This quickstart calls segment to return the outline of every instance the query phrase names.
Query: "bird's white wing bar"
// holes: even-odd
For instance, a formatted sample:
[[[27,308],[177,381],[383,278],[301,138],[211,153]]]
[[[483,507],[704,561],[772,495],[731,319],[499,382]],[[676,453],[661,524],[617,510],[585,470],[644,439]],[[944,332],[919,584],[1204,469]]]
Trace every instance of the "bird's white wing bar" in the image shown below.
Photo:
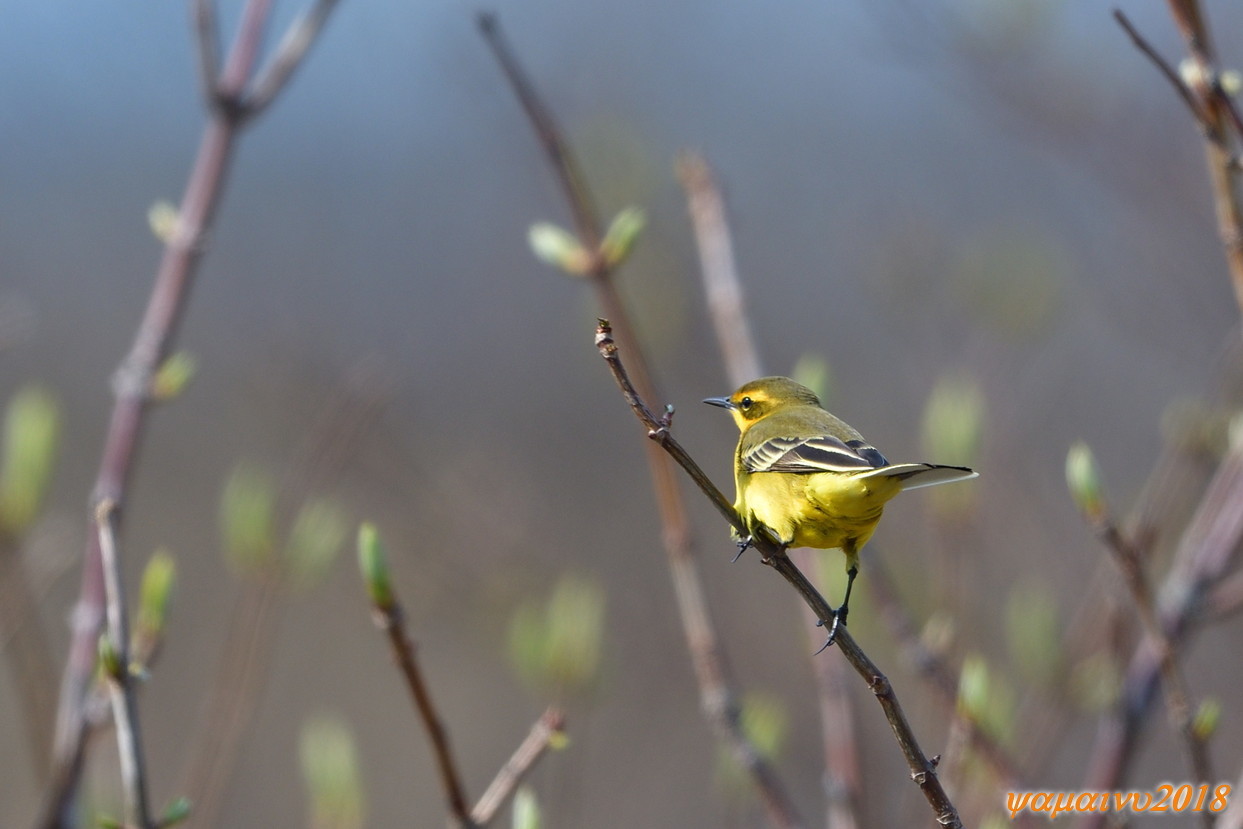
[[[781,437],[769,439],[742,455],[742,462],[749,472],[783,472],[801,474],[810,474],[824,472],[855,473],[887,466],[888,462],[876,449],[861,441],[844,442],[832,436],[821,435],[807,438]]]

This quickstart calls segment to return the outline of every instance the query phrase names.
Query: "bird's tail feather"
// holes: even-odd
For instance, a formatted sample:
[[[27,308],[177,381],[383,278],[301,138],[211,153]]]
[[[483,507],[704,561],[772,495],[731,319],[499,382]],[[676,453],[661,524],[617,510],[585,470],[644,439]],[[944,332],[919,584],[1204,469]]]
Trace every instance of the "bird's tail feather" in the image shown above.
[[[949,466],[923,463],[904,463],[890,465],[859,473],[856,477],[880,477],[901,479],[904,490],[976,478],[979,474],[966,467]]]

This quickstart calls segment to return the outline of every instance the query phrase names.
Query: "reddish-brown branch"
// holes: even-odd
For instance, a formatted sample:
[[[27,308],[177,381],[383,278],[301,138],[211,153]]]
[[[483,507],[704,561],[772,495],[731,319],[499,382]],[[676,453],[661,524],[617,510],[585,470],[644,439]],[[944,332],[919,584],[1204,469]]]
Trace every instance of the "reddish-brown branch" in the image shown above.
[[[395,662],[405,679],[420,717],[432,743],[433,753],[451,817],[463,829],[475,826],[443,723],[440,719],[415,657],[415,646],[407,634],[404,621],[404,611],[395,599],[384,606],[375,606],[375,621],[388,638]]]

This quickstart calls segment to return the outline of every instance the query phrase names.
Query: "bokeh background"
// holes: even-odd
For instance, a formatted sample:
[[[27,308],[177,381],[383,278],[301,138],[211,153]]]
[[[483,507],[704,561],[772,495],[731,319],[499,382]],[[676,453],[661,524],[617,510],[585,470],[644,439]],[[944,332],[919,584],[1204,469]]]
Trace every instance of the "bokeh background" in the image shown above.
[[[606,216],[632,204],[646,209],[649,227],[620,277],[683,441],[727,490],[734,426],[698,400],[729,391],[702,298],[693,238],[672,161],[684,147],[704,152],[724,185],[751,317],[768,370],[787,374],[807,354],[829,365],[828,403],[895,459],[924,459],[921,425],[928,398],[946,377],[980,390],[984,415],[970,512],[947,531],[922,493],[895,502],[875,540],[915,616],[951,629],[950,658],[982,657],[1001,695],[1056,708],[1018,667],[1004,622],[1016,594],[1055,603],[1064,621],[1108,590],[1101,550],[1065,493],[1063,459],[1075,439],[1092,444],[1120,509],[1134,503],[1170,431],[1211,416],[1238,317],[1215,230],[1201,142],[1180,101],[1111,20],[1108,4],[1027,2],[576,3],[542,0],[496,7],[509,38],[574,142]],[[550,826],[759,826],[756,808],[719,765],[680,633],[636,425],[591,346],[595,309],[590,290],[533,259],[525,235],[533,221],[569,222],[565,206],[521,112],[474,26],[475,5],[344,1],[289,91],[245,136],[179,340],[199,364],[189,390],[154,414],[125,517],[126,570],[135,583],[150,552],[166,546],[180,569],[165,651],[141,693],[155,800],[179,794],[195,754],[230,621],[247,586],[226,563],[218,517],[222,488],[239,462],[286,476],[342,399],[367,413],[341,461],[311,488],[382,530],[422,658],[472,793],[477,795],[553,695],[522,680],[509,651],[514,613],[548,598],[566,574],[595,583],[605,596],[601,672],[590,692],[566,693],[571,746],[544,761],[535,779]],[[129,345],[160,254],[145,215],[156,200],[177,200],[204,121],[186,3],[44,1],[0,8],[0,394],[37,381],[61,401],[62,445],[46,510],[22,549],[58,676],[77,584],[87,502],[111,401],[107,380]],[[297,826],[309,821],[297,753],[307,718],[335,716],[352,728],[366,794],[366,826],[441,825],[443,804],[425,742],[346,553],[315,586],[279,592],[262,685],[218,814],[218,826]],[[813,644],[791,591],[751,555],[734,565],[726,527],[688,487],[709,596],[740,685],[779,705],[788,727],[776,762],[804,815],[821,813],[820,750],[808,655]],[[870,826],[928,821],[875,702],[854,682]],[[1193,692],[1225,704],[1214,754],[1224,779],[1240,773],[1239,621],[1197,638],[1186,659]],[[866,559],[851,630],[892,678],[930,754],[944,750],[947,717],[907,667],[868,593]],[[0,826],[30,826],[39,801],[12,662],[0,668]],[[1035,788],[1076,788],[1096,719],[1080,711],[1031,782]],[[1139,789],[1188,776],[1158,709],[1132,783]],[[1163,5],[1127,3],[1126,12],[1168,57],[1183,53]],[[1225,62],[1243,55],[1243,8],[1222,1],[1208,6]],[[98,741],[89,802],[118,812],[113,743]],[[1007,742],[1021,758],[1031,738],[1017,718]],[[239,3],[223,3],[224,32],[231,32]],[[297,10],[280,2],[275,31]]]

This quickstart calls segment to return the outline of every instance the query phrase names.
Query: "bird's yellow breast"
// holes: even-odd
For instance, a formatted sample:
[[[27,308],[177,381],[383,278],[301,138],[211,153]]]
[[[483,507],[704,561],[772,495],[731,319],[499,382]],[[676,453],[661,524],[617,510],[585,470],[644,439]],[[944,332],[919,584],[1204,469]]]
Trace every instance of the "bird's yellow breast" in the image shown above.
[[[758,522],[769,528],[778,539],[792,547],[834,548],[849,546],[858,549],[870,538],[882,514],[884,505],[902,489],[898,479],[878,476],[863,477],[838,473],[795,474],[774,472],[741,473],[737,476],[739,512],[752,528]]]

